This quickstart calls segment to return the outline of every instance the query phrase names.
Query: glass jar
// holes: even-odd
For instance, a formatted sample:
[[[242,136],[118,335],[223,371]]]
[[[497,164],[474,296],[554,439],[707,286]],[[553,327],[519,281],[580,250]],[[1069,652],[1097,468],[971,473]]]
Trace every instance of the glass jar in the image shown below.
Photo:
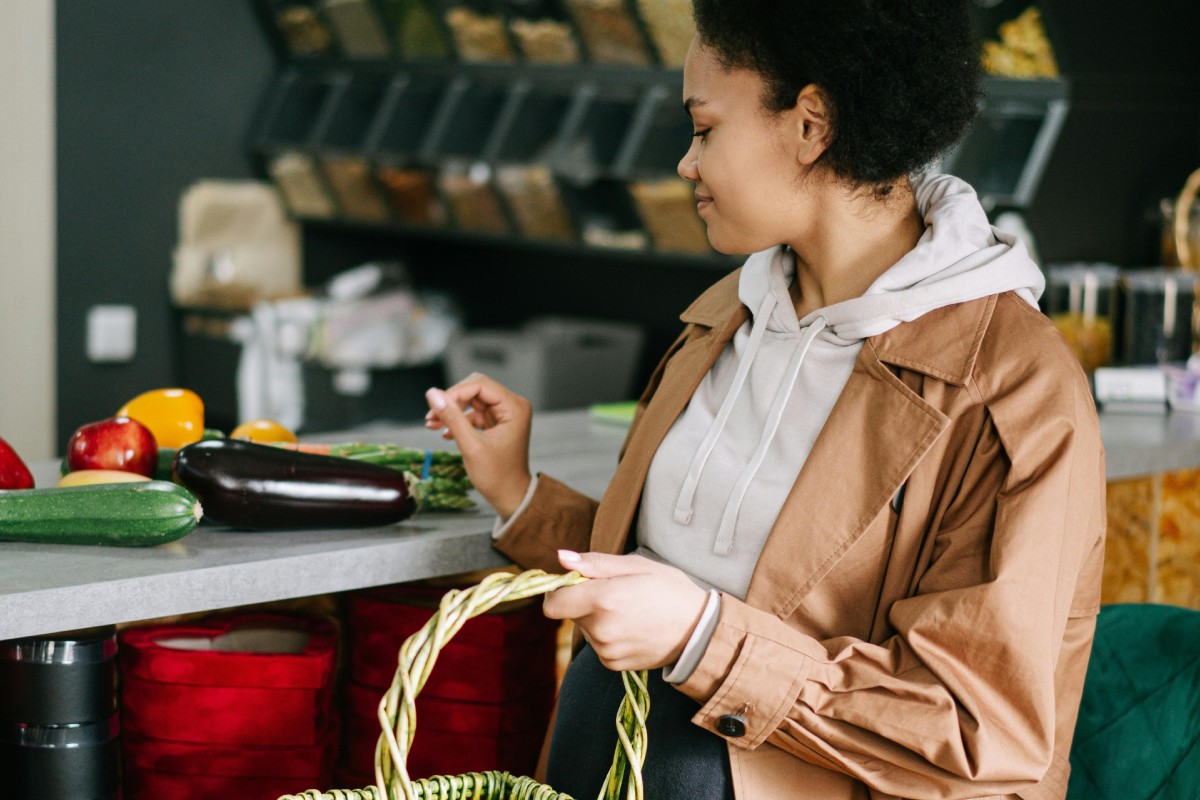
[[[1116,266],[1104,264],[1067,264],[1049,266],[1046,299],[1048,315],[1065,338],[1086,371],[1090,372],[1099,367],[1108,365],[1114,361],[1114,333],[1117,327],[1117,312],[1119,292],[1119,270]]]
[[[1174,269],[1141,269],[1122,272],[1121,282],[1124,298],[1123,359],[1130,364],[1156,364],[1185,361],[1193,351],[1193,317],[1198,273]]]

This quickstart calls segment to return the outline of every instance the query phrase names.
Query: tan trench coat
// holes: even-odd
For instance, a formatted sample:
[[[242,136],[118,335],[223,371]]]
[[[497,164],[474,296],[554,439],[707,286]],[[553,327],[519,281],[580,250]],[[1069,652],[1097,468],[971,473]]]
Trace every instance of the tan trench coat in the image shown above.
[[[719,717],[748,708],[745,736],[727,739],[738,800],[1020,797],[1041,800],[1066,796],[1068,756],[1099,604],[1104,535],[1104,457],[1094,405],[1079,365],[1046,318],[1011,293],[940,309],[866,341],[847,383],[777,519],[758,562],[745,601],[724,595],[717,630],[697,670],[679,689],[702,704],[692,722],[715,733]],[[617,553],[627,550],[642,487],[655,449],[749,311],[737,301],[737,271],[702,295],[681,317],[688,326],[661,362],[641,400],[615,475],[599,505],[544,475],[530,505],[496,546],[519,564],[561,572],[553,554],[558,547]]]

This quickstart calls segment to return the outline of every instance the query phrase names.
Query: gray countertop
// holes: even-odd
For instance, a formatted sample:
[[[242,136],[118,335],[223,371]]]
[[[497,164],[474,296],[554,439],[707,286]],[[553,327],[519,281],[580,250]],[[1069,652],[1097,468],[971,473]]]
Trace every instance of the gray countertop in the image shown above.
[[[1115,480],[1196,467],[1200,467],[1200,414],[1187,412],[1173,412],[1169,414],[1136,414],[1105,412],[1100,415],[1102,435],[1106,452],[1106,473],[1109,480]]]
[[[113,548],[0,542],[0,640],[382,585],[502,566],[508,562],[489,546],[494,516],[482,501],[477,511],[422,513],[398,525],[372,529],[250,533],[203,525],[177,542],[150,548]],[[593,496],[600,496],[612,475],[624,430],[589,420],[585,412],[538,414],[532,430],[531,459],[538,468]],[[313,439],[329,441],[366,440],[395,442],[418,448],[454,448],[421,427],[380,427]],[[57,465],[46,463],[34,468],[38,486],[53,485]]]
[[[0,640],[80,628],[341,591],[502,566],[505,560],[489,547],[493,515],[484,505],[465,513],[424,513],[393,527],[359,530],[247,533],[204,525],[178,542],[153,548],[116,548],[0,543]],[[535,417],[531,447],[533,466],[596,498],[600,496],[613,472],[624,431],[618,427],[590,421],[585,411],[540,413]],[[1177,413],[1166,415],[1101,415],[1110,480],[1200,466],[1200,415]],[[313,439],[329,441],[362,440],[390,441],[421,448],[453,447],[421,427],[380,427]],[[37,465],[38,485],[52,485],[56,464]]]

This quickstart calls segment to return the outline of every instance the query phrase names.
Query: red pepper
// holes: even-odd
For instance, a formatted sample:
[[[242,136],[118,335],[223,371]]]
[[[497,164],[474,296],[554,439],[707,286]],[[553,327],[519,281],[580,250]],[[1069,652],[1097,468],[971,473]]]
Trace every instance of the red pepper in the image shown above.
[[[30,471],[15,451],[4,439],[0,437],[0,490],[21,489],[29,489],[34,488],[34,480]]]

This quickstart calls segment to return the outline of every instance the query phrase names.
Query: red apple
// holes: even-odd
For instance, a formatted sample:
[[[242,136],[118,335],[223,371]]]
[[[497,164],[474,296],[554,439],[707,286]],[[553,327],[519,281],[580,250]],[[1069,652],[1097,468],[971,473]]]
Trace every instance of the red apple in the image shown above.
[[[19,489],[29,489],[34,487],[34,482],[31,472],[15,451],[4,439],[0,438],[0,490]]]
[[[133,419],[126,417],[116,417],[81,426],[70,438],[67,450],[67,464],[70,471],[86,469],[102,469],[127,471],[153,478],[158,463],[158,447],[155,438],[147,427]]]

